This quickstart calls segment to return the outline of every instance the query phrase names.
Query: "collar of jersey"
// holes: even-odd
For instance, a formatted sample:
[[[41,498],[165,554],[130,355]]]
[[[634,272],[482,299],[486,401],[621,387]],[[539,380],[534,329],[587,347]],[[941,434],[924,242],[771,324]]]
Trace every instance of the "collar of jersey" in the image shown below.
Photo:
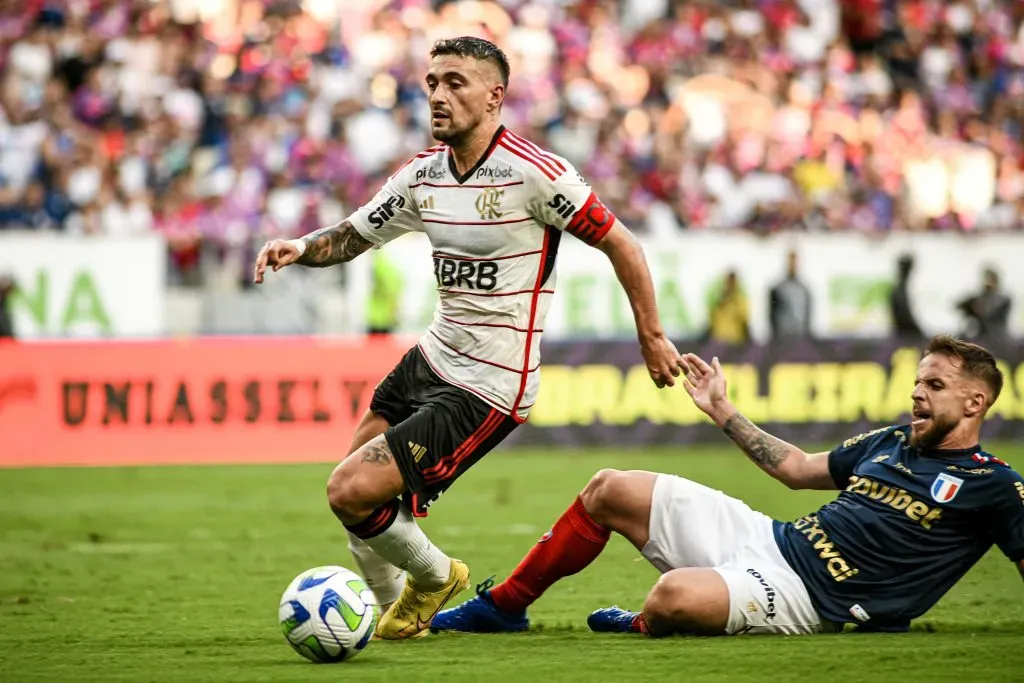
[[[961,457],[970,457],[977,453],[985,454],[980,444],[964,449],[937,449],[923,450],[910,446],[909,441],[909,435],[912,427],[908,424],[899,426],[898,431],[903,431],[907,436],[906,448],[914,451],[922,455],[951,459]]]
[[[450,146],[446,148],[447,159],[449,170],[456,181],[459,185],[463,184],[473,176],[477,171],[488,159],[497,145],[501,137],[505,131],[505,125],[500,125],[486,150],[477,162],[466,173],[461,176],[458,174]]]
[[[941,449],[917,450],[922,455],[932,457],[938,457],[948,459],[970,457],[977,453],[983,453],[980,444],[973,447],[964,449]]]

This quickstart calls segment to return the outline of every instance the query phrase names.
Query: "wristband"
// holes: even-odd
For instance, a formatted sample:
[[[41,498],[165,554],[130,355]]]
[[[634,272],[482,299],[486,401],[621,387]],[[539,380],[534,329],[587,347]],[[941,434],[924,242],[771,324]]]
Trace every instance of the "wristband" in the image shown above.
[[[298,250],[300,258],[304,254],[307,245],[304,240],[300,238],[301,239],[296,239],[288,240],[288,243],[294,246]]]

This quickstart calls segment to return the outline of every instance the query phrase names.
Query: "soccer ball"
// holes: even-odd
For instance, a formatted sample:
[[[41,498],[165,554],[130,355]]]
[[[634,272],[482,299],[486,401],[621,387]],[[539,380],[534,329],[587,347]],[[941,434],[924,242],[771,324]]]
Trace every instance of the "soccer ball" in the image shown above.
[[[279,620],[287,641],[297,652],[311,661],[320,663],[344,661],[353,657],[365,648],[372,637],[380,615],[375,596],[360,576],[340,566],[321,566],[302,572],[292,581],[282,596],[279,611]]]

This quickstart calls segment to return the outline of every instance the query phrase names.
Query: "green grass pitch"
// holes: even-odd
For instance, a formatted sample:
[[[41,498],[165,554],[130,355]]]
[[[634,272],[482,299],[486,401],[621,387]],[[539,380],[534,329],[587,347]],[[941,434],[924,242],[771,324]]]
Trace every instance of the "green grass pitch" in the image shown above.
[[[592,568],[555,586],[531,611],[534,629],[525,634],[502,636],[445,634],[405,643],[373,643],[351,663],[314,666],[287,647],[276,619],[279,596],[292,576],[311,566],[334,563],[354,568],[341,529],[326,507],[323,489],[330,464],[297,466],[70,469],[0,471],[0,681],[441,681],[568,680],[792,681],[1024,681],[1024,587],[1014,567],[994,550],[908,634],[798,637],[678,638],[656,641],[625,635],[598,635],[587,632],[584,619],[591,610],[614,603],[637,607],[657,575],[628,543],[616,537]],[[499,451],[490,455],[435,505],[424,527],[446,551],[468,562],[476,582],[496,573],[500,580],[570,502],[592,473],[603,467],[651,469],[681,474],[721,489],[778,518],[793,518],[813,510],[828,494],[787,491],[727,446],[623,452]],[[992,445],[992,451],[1024,468],[1024,448]]]

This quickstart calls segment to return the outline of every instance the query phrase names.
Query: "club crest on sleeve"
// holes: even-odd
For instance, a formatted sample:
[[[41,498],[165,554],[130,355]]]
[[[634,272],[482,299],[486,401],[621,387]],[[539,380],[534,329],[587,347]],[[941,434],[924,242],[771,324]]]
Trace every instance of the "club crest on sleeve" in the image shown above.
[[[953,500],[962,487],[964,480],[945,473],[939,473],[931,487],[931,494],[934,500],[940,503],[947,503]]]

